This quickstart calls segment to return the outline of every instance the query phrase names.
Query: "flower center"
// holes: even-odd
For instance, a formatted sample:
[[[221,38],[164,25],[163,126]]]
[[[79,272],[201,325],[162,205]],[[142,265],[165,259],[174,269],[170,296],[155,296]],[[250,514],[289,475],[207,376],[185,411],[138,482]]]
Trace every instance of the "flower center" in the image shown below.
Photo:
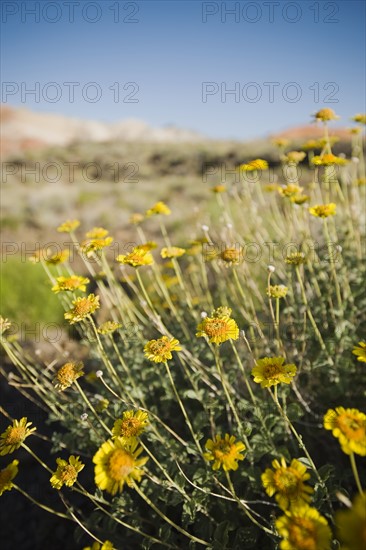
[[[278,378],[278,377],[282,372],[282,367],[276,364],[270,363],[264,367],[264,377],[267,378]]]
[[[122,435],[126,437],[131,437],[137,434],[138,433],[141,426],[141,422],[137,419],[135,418],[131,418],[122,421],[121,430],[121,435]]]
[[[349,415],[344,414],[339,416],[338,421],[338,425],[343,434],[349,439],[354,440],[363,440],[365,437],[365,426],[357,419]]]
[[[75,304],[74,308],[77,315],[87,315],[90,311],[91,305],[90,301],[86,298],[83,298]]]
[[[289,526],[289,539],[294,547],[300,550],[317,550],[317,535],[315,527],[312,521],[306,518],[297,518],[293,521],[295,522]]]
[[[75,481],[77,477],[77,472],[74,466],[70,465],[65,465],[67,466],[64,466],[60,474],[61,479],[64,483],[68,481]]]
[[[25,439],[26,435],[26,428],[23,426],[20,426],[16,427],[11,427],[6,437],[5,443],[8,445],[13,445],[17,444],[21,442]]]
[[[219,460],[226,456],[230,454],[231,449],[231,445],[224,441],[220,441],[217,445],[215,449],[213,451],[215,458],[219,459]]]
[[[240,260],[240,251],[232,248],[233,249],[227,249],[222,252],[222,258],[224,261],[231,262],[235,262]]]
[[[276,486],[280,492],[290,495],[294,494],[297,490],[298,486],[298,477],[294,471],[290,468],[284,469],[282,468],[275,471],[274,480]]]
[[[61,286],[68,288],[77,288],[79,285],[79,281],[78,279],[68,278],[62,284],[61,282]]]
[[[227,333],[227,324],[225,320],[217,319],[209,321],[206,325],[205,324],[204,330],[209,337],[221,336]]]
[[[119,481],[127,478],[129,474],[133,471],[135,462],[133,456],[125,450],[121,449],[115,449],[112,453],[109,462],[109,471],[110,475],[114,480]]]
[[[66,364],[60,368],[56,375],[59,382],[63,385],[70,385],[75,379],[76,372],[73,363],[68,363]]]
[[[170,351],[170,343],[165,341],[159,341],[153,342],[150,347],[151,351],[154,355],[158,355],[163,354]]]

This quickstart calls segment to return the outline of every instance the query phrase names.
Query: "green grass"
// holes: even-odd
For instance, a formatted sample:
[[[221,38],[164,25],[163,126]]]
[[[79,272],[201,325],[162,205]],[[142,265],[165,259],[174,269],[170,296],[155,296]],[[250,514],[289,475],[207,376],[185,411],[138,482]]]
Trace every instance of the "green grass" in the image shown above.
[[[49,323],[55,323],[59,324],[63,322],[63,311],[60,302],[55,295],[50,292],[50,284],[44,271],[40,264],[34,264],[22,261],[19,257],[1,263],[0,280],[0,307],[1,315],[14,323],[22,332],[21,336],[27,338],[27,336],[33,338],[32,331],[36,331],[40,327]]]

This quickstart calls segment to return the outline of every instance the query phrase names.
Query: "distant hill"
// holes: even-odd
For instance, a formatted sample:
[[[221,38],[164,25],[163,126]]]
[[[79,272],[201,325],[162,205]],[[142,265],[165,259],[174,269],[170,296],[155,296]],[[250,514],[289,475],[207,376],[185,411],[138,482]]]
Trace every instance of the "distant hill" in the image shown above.
[[[290,140],[303,141],[321,138],[324,134],[324,128],[317,124],[313,123],[313,124],[306,125],[298,127],[294,127],[281,131],[270,137],[281,138],[285,138]],[[329,134],[338,137],[343,141],[349,141],[351,138],[350,132],[345,128],[341,128],[331,128]]]
[[[33,150],[55,145],[66,146],[73,142],[107,142],[111,141],[163,143],[198,143],[214,141],[196,132],[171,126],[159,128],[152,127],[142,120],[134,119],[128,119],[111,123],[73,118],[57,114],[35,112],[25,108],[17,108],[1,104],[0,108],[1,122],[1,152],[3,156],[15,154],[28,150]],[[313,124],[304,126],[287,129],[270,137],[284,137],[296,142],[319,137],[323,135],[323,128]],[[343,128],[331,129],[331,134],[336,135],[347,142],[350,138],[349,132]]]
[[[0,106],[2,153],[5,155],[28,149],[40,148],[52,145],[67,145],[73,141],[94,142],[118,141],[167,142],[175,143],[180,142],[192,142],[205,141],[209,139],[195,132],[170,126],[161,128],[153,128],[142,120],[128,119],[112,123],[104,123],[99,121],[78,119],[55,114],[34,112],[24,108],[16,108],[4,105]]]

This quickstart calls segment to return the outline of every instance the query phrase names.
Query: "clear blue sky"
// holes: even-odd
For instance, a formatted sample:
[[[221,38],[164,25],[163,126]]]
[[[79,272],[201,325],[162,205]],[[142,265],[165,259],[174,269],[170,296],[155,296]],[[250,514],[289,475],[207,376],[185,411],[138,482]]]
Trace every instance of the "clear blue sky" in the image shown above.
[[[140,118],[154,126],[174,125],[195,130],[211,137],[245,139],[261,136],[291,126],[309,122],[311,113],[324,106],[334,108],[342,117],[341,125],[349,125],[349,116],[365,110],[365,2],[345,0],[335,2],[306,0],[290,2],[280,0],[242,2],[160,1],[150,0],[131,2],[111,0],[95,1],[10,1],[2,0],[2,102],[39,111],[53,112],[75,117],[111,121],[127,118]],[[24,92],[38,86],[37,97]],[[74,101],[71,96],[72,85],[64,82],[80,83],[74,89]],[[225,94],[229,89],[236,90],[236,94]],[[98,101],[92,102],[97,93],[101,96]],[[29,12],[36,9],[36,16]]]

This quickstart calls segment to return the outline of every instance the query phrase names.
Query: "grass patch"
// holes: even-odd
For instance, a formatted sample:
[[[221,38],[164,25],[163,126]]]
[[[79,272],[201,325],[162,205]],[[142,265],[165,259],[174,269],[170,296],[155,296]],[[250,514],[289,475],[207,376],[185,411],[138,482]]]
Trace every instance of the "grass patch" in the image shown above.
[[[1,263],[0,280],[0,297],[1,313],[4,317],[8,317],[14,324],[21,328],[22,338],[27,339],[27,335],[33,338],[32,331],[43,325],[50,323],[57,323],[59,324],[63,322],[63,310],[60,302],[55,295],[50,292],[50,284],[44,271],[40,264],[32,264],[28,262],[22,262],[20,257]]]

